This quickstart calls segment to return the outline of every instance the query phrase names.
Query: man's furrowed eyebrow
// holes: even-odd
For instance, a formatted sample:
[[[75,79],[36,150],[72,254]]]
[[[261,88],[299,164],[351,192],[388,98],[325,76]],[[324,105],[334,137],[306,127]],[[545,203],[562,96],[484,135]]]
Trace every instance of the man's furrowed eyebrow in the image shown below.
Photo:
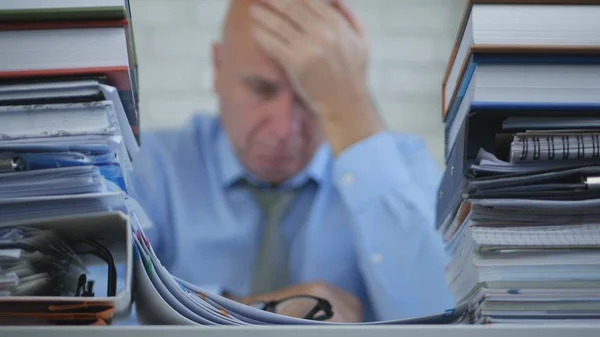
[[[280,88],[285,86],[286,84],[280,81],[275,80],[264,77],[259,75],[253,74],[240,74],[238,75],[244,82],[252,84],[258,84],[272,86],[276,88]]]

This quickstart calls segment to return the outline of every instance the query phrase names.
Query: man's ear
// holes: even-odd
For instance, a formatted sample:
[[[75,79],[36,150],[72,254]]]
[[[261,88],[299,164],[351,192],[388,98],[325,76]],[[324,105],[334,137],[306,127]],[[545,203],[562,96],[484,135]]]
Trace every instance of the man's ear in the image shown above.
[[[212,84],[214,92],[218,92],[219,82],[219,73],[221,66],[222,49],[220,41],[214,41],[212,45],[212,61],[213,69]]]

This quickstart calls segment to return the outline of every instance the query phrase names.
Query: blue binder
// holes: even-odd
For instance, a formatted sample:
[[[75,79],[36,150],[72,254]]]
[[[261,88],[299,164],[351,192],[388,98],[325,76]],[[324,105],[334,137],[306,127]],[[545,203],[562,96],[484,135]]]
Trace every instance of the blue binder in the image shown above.
[[[547,103],[534,101],[513,103],[514,102],[499,102],[470,100],[471,93],[474,89],[473,79],[480,65],[519,65],[523,64],[542,65],[548,64],[563,65],[600,65],[600,55],[556,54],[549,55],[539,54],[472,54],[467,67],[462,75],[455,95],[451,98],[448,113],[445,119],[445,148],[446,160],[448,160],[451,150],[454,145],[450,135],[472,111],[476,110],[482,112],[489,110],[536,111],[567,111],[571,112],[582,111],[594,111],[600,114],[600,99],[598,102],[584,103],[557,102]]]

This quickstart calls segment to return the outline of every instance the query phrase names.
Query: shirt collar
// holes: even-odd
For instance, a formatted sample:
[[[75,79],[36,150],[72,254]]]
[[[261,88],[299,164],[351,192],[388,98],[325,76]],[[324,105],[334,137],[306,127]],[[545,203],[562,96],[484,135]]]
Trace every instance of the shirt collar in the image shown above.
[[[221,187],[229,187],[243,178],[245,178],[251,181],[255,181],[245,169],[235,153],[235,152],[226,131],[220,128],[216,138],[215,148],[217,152],[216,157],[220,170]],[[312,180],[318,184],[322,183],[328,168],[330,161],[331,152],[329,146],[324,142],[317,150],[309,163],[304,170],[281,185],[281,188],[296,188],[306,183],[307,181]]]

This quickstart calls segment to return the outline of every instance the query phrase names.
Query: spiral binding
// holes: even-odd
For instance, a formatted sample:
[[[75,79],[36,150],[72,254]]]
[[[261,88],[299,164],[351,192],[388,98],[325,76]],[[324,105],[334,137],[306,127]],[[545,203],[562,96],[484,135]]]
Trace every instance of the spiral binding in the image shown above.
[[[516,139],[520,144],[521,148],[519,160],[523,161],[530,160],[542,160],[542,145],[546,145],[546,158],[549,160],[561,159],[559,160],[578,159],[600,159],[600,134],[593,134],[581,135],[574,135],[534,136],[527,136]],[[561,143],[562,155],[557,158],[557,143]],[[570,140],[576,138],[576,149],[571,145]],[[591,153],[590,146],[586,147],[586,141],[591,142]]]

